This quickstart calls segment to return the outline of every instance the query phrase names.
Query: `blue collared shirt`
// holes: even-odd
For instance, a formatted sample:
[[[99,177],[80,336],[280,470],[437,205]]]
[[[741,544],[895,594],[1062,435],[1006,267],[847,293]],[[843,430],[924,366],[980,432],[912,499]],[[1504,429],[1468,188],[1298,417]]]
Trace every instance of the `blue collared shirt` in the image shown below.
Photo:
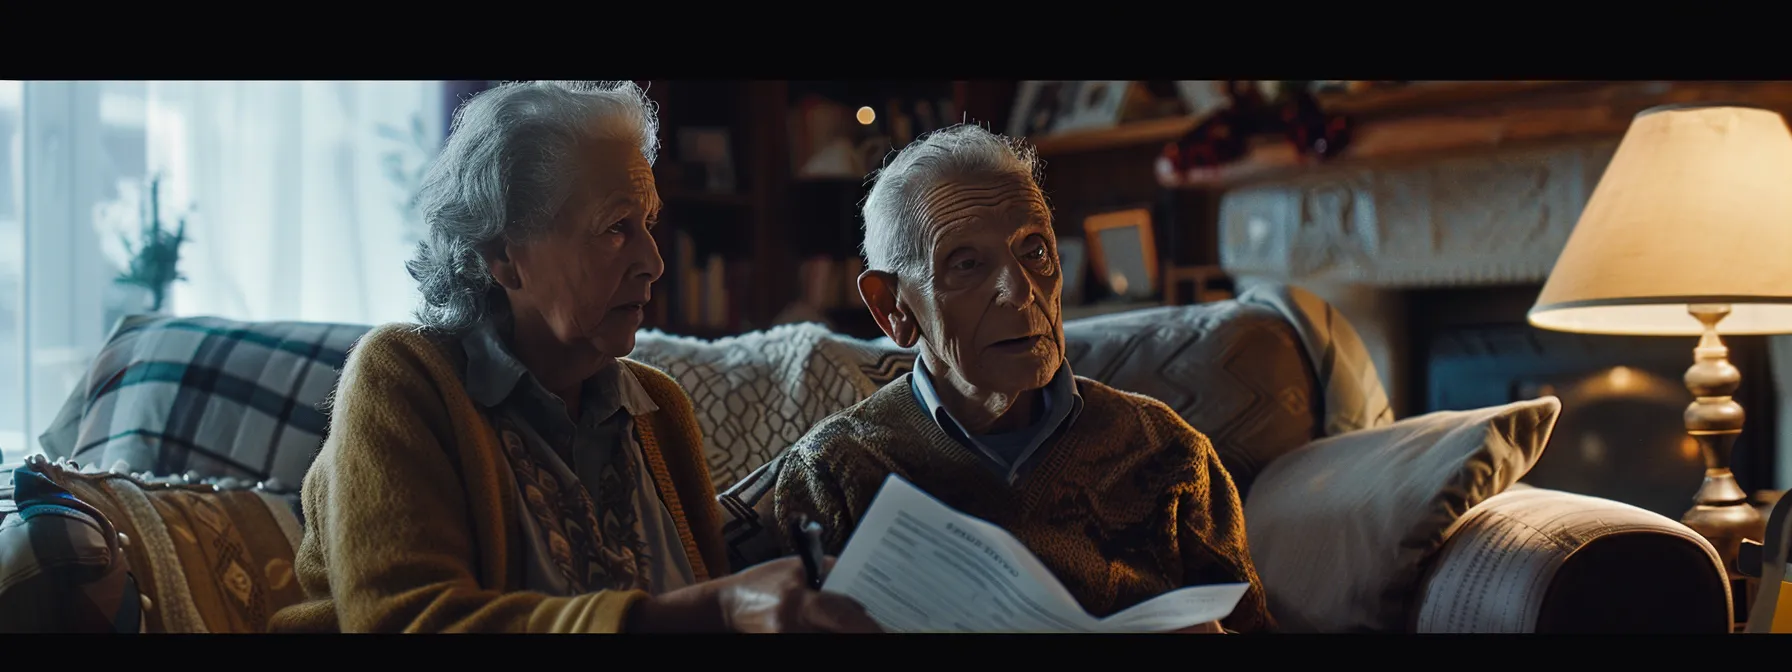
[[[915,397],[947,434],[983,457],[992,470],[1012,484],[1033,467],[1047,441],[1061,430],[1070,426],[1082,410],[1083,402],[1067,360],[1062,364],[1050,382],[1043,389],[1043,411],[1033,423],[1014,431],[996,434],[972,435],[949,412],[940,400],[923,355],[919,355],[911,377],[911,387]]]

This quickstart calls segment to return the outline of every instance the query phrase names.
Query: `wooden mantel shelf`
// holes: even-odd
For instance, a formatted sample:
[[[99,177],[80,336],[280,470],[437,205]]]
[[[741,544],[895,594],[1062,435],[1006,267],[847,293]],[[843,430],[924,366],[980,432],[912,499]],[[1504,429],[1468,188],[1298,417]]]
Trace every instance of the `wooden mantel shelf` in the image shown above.
[[[1622,136],[1637,112],[1660,105],[1715,102],[1757,106],[1785,113],[1792,112],[1792,82],[1743,83],[1739,82],[1495,82],[1505,95],[1492,98],[1465,96],[1459,86],[1453,102],[1442,105],[1425,105],[1420,91],[1379,93],[1383,97],[1406,96],[1398,105],[1389,100],[1357,101],[1353,115],[1356,125],[1350,145],[1342,155],[1322,163],[1300,156],[1289,142],[1275,138],[1257,138],[1248,157],[1236,163],[1183,176],[1175,185],[1159,173],[1166,186],[1199,189],[1225,189],[1252,183],[1292,177],[1306,172],[1387,163],[1405,163],[1448,155],[1489,151],[1506,146]],[[1327,105],[1333,109],[1351,109],[1351,104]]]
[[[1175,117],[1128,123],[1109,128],[1072,131],[1029,139],[1040,156],[1062,155],[1126,147],[1166,143],[1180,138],[1195,128],[1199,120],[1192,117],[1179,116]]]
[[[1457,82],[1429,82],[1421,85],[1375,90],[1349,95],[1321,95],[1319,101],[1327,110],[1357,117],[1371,117],[1422,109],[1429,110],[1453,105],[1470,104],[1520,94],[1586,84],[1579,82],[1549,81],[1461,81]],[[1180,116],[1127,123],[1112,127],[1073,131],[1030,138],[1037,153],[1043,156],[1071,154],[1165,143],[1178,139],[1194,129],[1199,119]]]

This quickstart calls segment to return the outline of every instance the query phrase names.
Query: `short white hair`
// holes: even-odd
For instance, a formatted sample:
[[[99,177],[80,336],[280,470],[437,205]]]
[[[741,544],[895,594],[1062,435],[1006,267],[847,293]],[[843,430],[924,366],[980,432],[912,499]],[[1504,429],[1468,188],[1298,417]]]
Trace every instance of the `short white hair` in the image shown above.
[[[928,190],[945,181],[957,179],[1007,177],[1021,178],[1034,189],[1039,189],[1039,162],[1033,149],[1023,141],[996,134],[978,125],[960,124],[934,131],[908,145],[873,176],[874,184],[862,207],[864,238],[862,249],[868,269],[894,273],[899,277],[916,277],[926,260],[927,245],[921,225],[921,198]]]
[[[485,257],[500,241],[521,241],[543,230],[568,197],[580,140],[617,140],[637,145],[651,166],[659,150],[657,109],[640,87],[631,82],[536,82],[504,83],[474,96],[457,110],[448,139],[423,179],[418,201],[429,232],[406,267],[419,284],[423,302],[416,315],[424,326],[459,334],[504,310],[501,288],[491,279]]]

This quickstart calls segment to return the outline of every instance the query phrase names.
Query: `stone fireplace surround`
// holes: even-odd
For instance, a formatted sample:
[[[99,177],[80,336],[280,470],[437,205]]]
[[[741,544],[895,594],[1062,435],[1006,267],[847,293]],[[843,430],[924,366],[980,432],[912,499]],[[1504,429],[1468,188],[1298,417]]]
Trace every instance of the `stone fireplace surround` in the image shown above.
[[[1618,138],[1601,139],[1319,168],[1282,178],[1235,187],[1221,195],[1219,210],[1220,260],[1241,288],[1254,282],[1273,281],[1299,285],[1332,302],[1361,334],[1397,409],[1407,409],[1409,370],[1405,292],[1420,289],[1506,285],[1542,285],[1618,144]],[[1792,337],[1771,338],[1770,368],[1779,397],[1776,489],[1792,486],[1792,349]]]

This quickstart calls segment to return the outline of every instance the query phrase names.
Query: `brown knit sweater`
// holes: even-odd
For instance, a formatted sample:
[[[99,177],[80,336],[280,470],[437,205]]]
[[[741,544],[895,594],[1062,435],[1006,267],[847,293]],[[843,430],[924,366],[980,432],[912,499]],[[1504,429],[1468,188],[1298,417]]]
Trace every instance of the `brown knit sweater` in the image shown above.
[[[428,336],[413,325],[393,324],[374,328],[355,345],[336,388],[330,434],[302,484],[306,531],[295,561],[296,576],[308,599],[274,614],[269,628],[276,632],[620,632],[631,604],[647,595],[639,591],[601,591],[560,598],[521,590],[519,490],[495,431],[465,391],[458,372],[465,354],[453,341]],[[641,448],[700,582],[727,570],[718,509],[690,399],[672,378],[648,366],[624,359],[661,410],[636,418]]]
[[[775,487],[775,514],[784,530],[798,513],[806,513],[825,525],[827,552],[838,555],[888,475],[894,473],[956,509],[1006,529],[1036,554],[1090,614],[1103,617],[1182,586],[1245,581],[1252,586],[1223,625],[1242,633],[1272,628],[1260,580],[1247,552],[1242,503],[1208,439],[1161,402],[1077,377],[1085,408],[1074,424],[1046,445],[1041,464],[1011,487],[978,461],[977,456],[947,435],[914,398],[907,374],[856,405],[823,421],[792,447]]]

